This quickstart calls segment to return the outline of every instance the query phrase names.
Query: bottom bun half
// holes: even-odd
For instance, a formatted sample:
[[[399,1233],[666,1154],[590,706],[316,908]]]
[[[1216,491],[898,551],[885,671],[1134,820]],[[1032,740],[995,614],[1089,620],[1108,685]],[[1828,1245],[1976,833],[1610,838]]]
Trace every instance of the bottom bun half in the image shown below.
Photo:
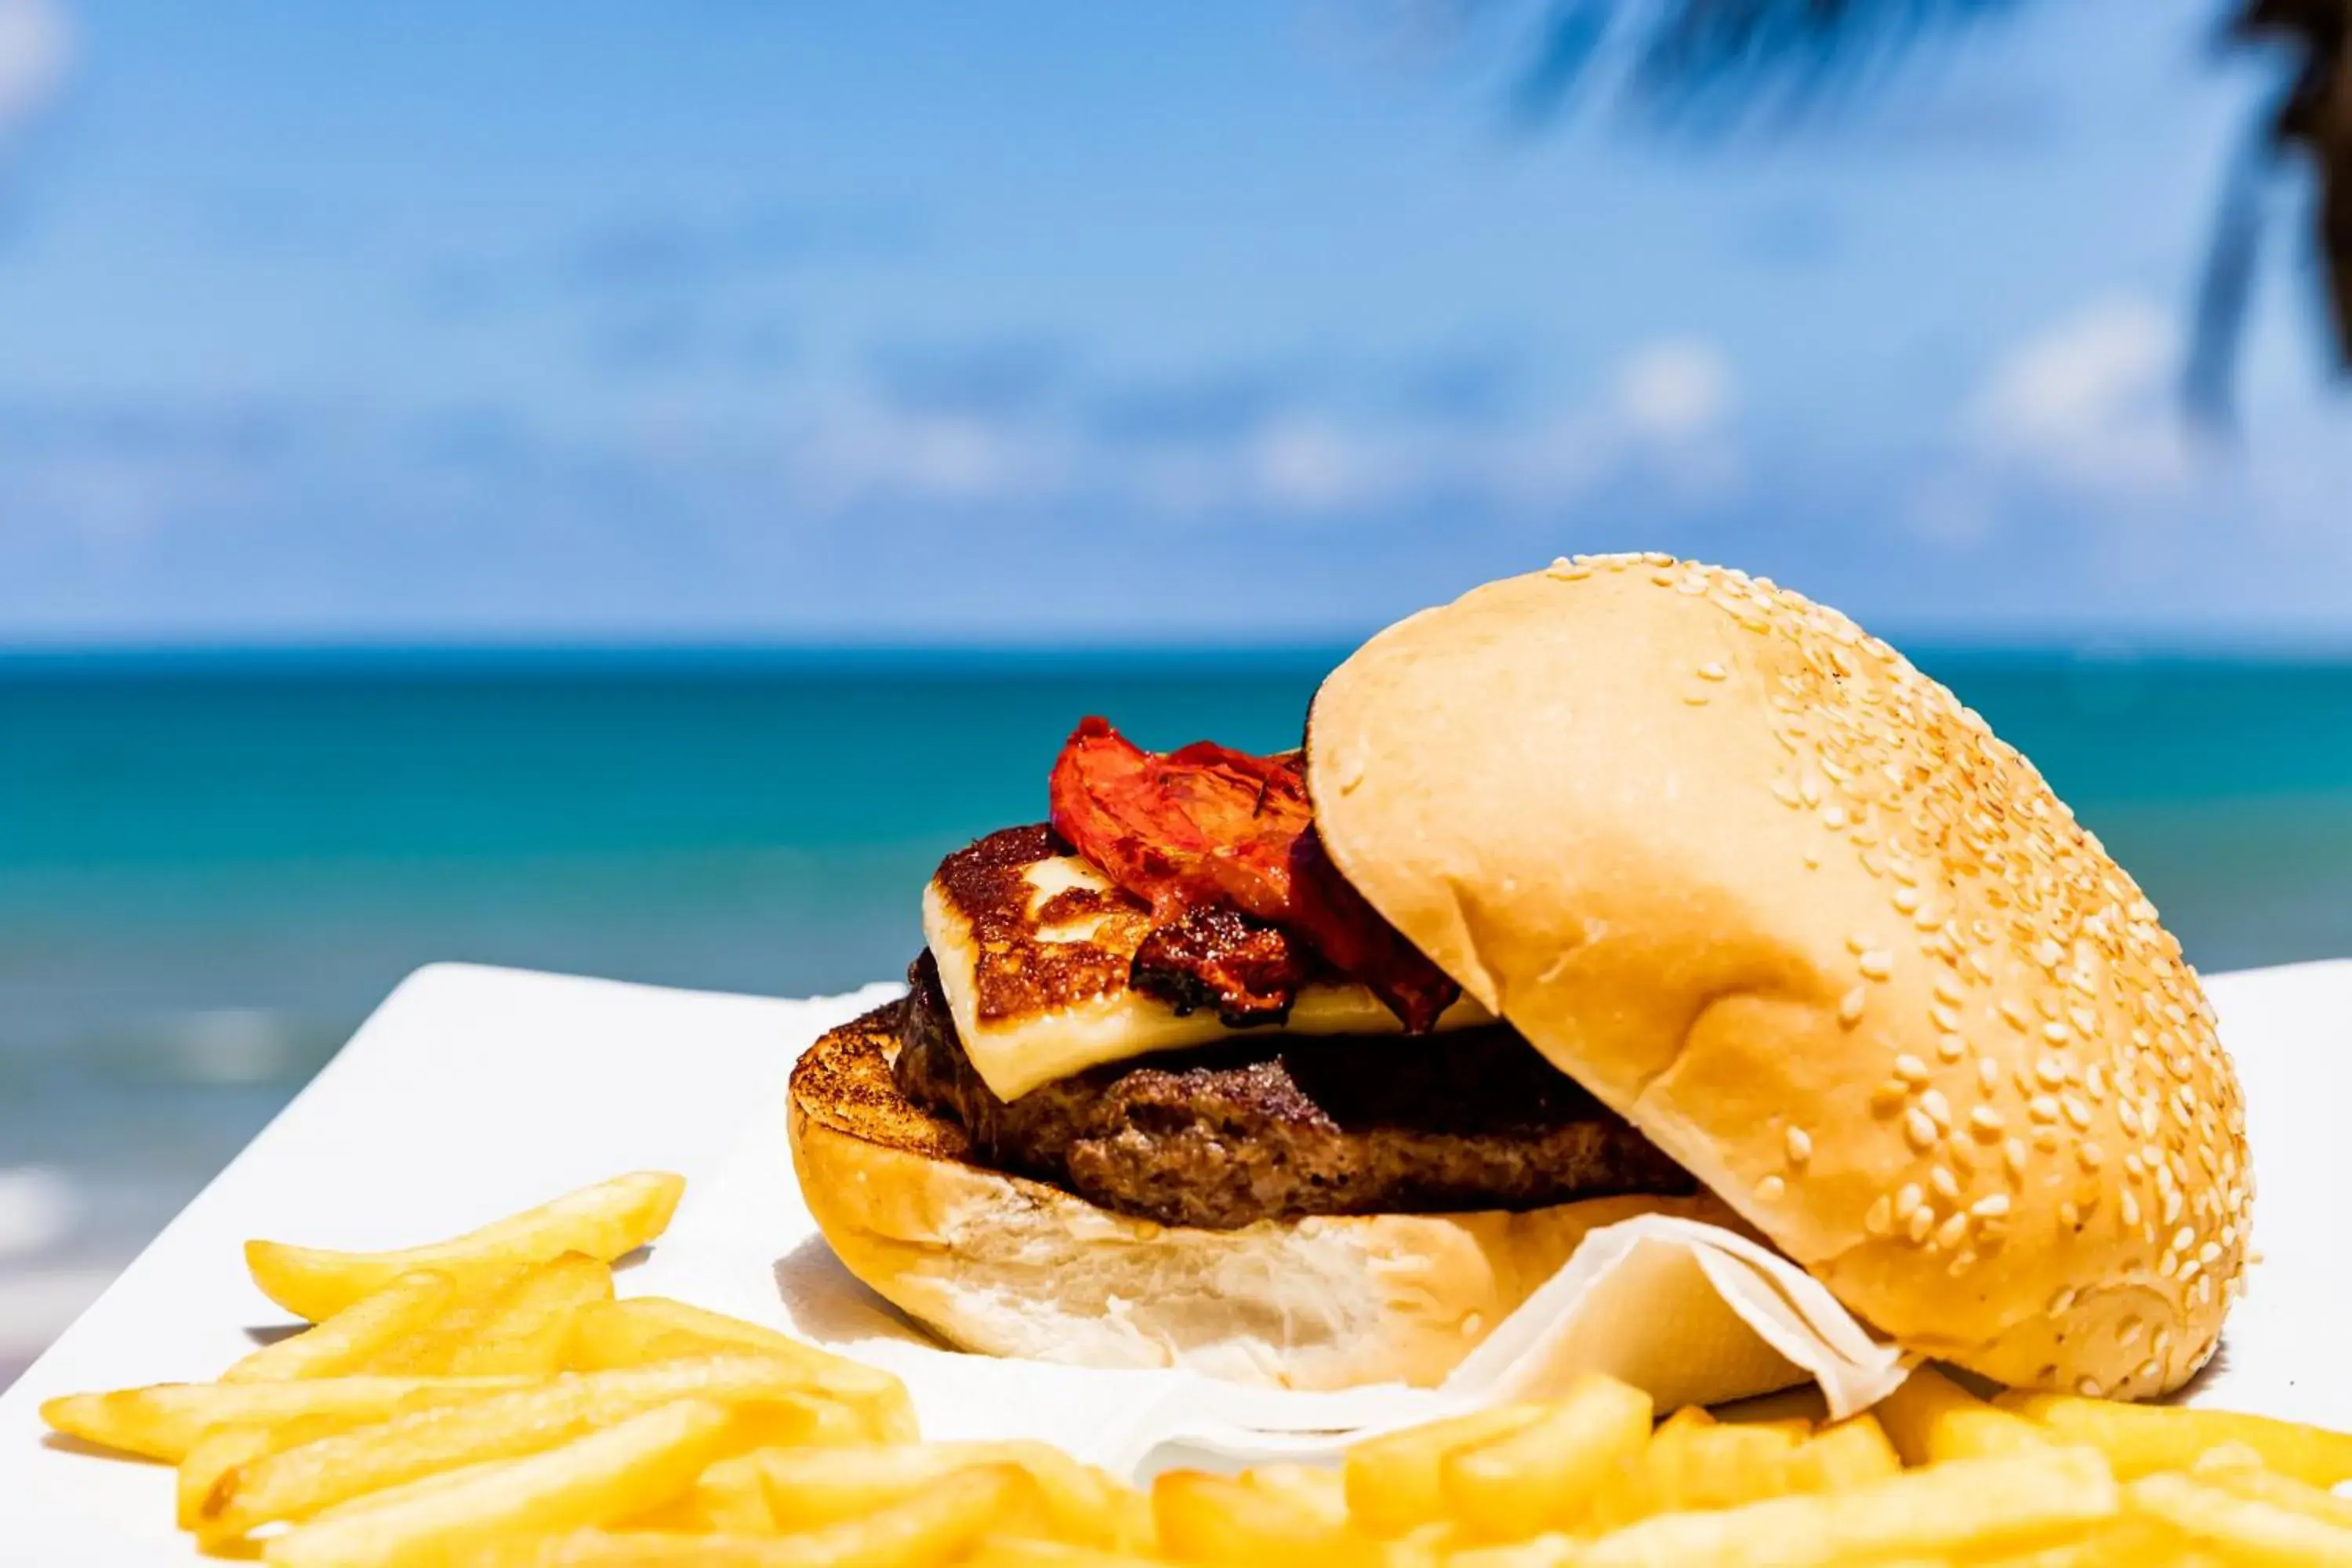
[[[803,1058],[791,1079],[790,1138],[799,1184],[812,1215],[848,1270],[898,1308],[955,1345],[992,1354],[1107,1367],[1184,1367],[1234,1381],[1322,1390],[1389,1381],[1432,1386],[1567,1260],[1589,1231],[1646,1213],[1666,1213],[1724,1224],[1729,1212],[1711,1197],[1614,1196],[1518,1212],[1292,1217],[1223,1231],[1166,1226],[1108,1211],[1056,1187],[971,1163],[961,1130],[907,1100],[890,1074],[899,1030],[895,1004],[826,1034]]]

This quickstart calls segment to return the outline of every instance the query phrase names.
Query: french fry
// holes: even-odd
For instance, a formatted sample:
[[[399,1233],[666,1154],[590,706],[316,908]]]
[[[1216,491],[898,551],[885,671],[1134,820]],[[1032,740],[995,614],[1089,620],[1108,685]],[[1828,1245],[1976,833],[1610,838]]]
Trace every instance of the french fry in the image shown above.
[[[257,1457],[225,1473],[201,1504],[194,1527],[208,1542],[235,1538],[268,1522],[306,1519],[342,1502],[464,1466],[536,1454],[680,1399],[694,1398],[729,1408],[761,1405],[755,1419],[768,1424],[761,1436],[797,1439],[815,1420],[813,1403],[798,1399],[801,1380],[794,1370],[761,1356],[737,1356],[674,1363],[635,1371],[564,1375],[449,1407],[419,1412]]]
[[[888,1373],[803,1343],[784,1333],[663,1298],[640,1298],[584,1307],[572,1317],[570,1366],[584,1371],[633,1367],[683,1357],[748,1352],[772,1356],[808,1371],[812,1389],[868,1412],[877,1442],[912,1442],[919,1436],[912,1405],[902,1384]]]
[[[224,1373],[223,1382],[268,1381],[348,1374],[361,1371],[388,1346],[419,1332],[446,1309],[457,1294],[455,1279],[444,1272],[423,1270],[402,1275],[313,1327],[252,1352]]]
[[[1270,1497],[1290,1503],[1303,1513],[1319,1518],[1336,1529],[1345,1528],[1350,1522],[1343,1479],[1337,1470],[1297,1464],[1273,1464],[1253,1468],[1242,1477],[1245,1484]]]
[[[1901,1470],[1902,1463],[1881,1425],[1867,1412],[1823,1427],[1791,1452],[1788,1463],[1791,1491],[1833,1491],[1848,1489],[1889,1478]]]
[[[2268,1469],[2256,1451],[2244,1445],[2232,1443],[2210,1450],[2199,1458],[2189,1474],[2195,1480],[2244,1500],[2287,1510],[2352,1530],[2352,1500]]]
[[[312,1416],[266,1426],[235,1426],[213,1429],[199,1438],[179,1463],[176,1482],[176,1522],[183,1530],[197,1531],[204,1521],[207,1504],[231,1471],[274,1453],[342,1431],[358,1423]]]
[[[1445,1458],[1456,1451],[1509,1435],[1532,1424],[1543,1414],[1543,1405],[1517,1405],[1490,1408],[1402,1430],[1356,1443],[1347,1451],[1341,1471],[1350,1513],[1361,1527],[1381,1536],[1399,1536],[1412,1529],[1447,1517],[1441,1474]]]
[[[1162,1473],[1153,1481],[1151,1501],[1159,1544],[1163,1554],[1181,1562],[1297,1568],[1303,1564],[1370,1565],[1380,1561],[1381,1544],[1343,1524],[1336,1525],[1325,1513],[1231,1478],[1180,1470]]]
[[[1906,1466],[1920,1466],[1945,1459],[1993,1457],[2049,1447],[2049,1436],[2035,1424],[1979,1399],[1932,1368],[1924,1365],[1917,1368],[1873,1411]]]
[[[1582,1542],[1576,1537],[1559,1533],[1551,1533],[1508,1544],[1477,1547],[1452,1552],[1442,1558],[1445,1568],[1574,1568]]]
[[[1044,1443],[1006,1441],[885,1446],[835,1450],[764,1448],[740,1461],[758,1473],[772,1529],[789,1531],[814,1529],[899,1502],[953,1475],[975,1468],[1012,1464],[1024,1470],[1036,1485],[1052,1528],[1058,1537],[1084,1544],[1108,1547],[1131,1542],[1136,1532],[1124,1501],[1129,1493],[1111,1479]],[[721,1488],[733,1485],[732,1473],[719,1479]]]
[[[159,1385],[56,1398],[41,1406],[42,1420],[59,1432],[122,1451],[178,1464],[208,1431],[230,1426],[268,1426],[311,1417],[359,1425],[438,1405],[456,1405],[527,1384],[520,1378],[410,1378],[352,1376],[289,1381]]]
[[[535,1542],[505,1542],[451,1561],[467,1568],[929,1568],[961,1560],[965,1550],[1007,1517],[1018,1518],[1031,1501],[1031,1481],[1018,1467],[988,1467],[954,1475],[924,1494],[874,1513],[799,1534],[770,1537],[585,1531]]]
[[[450,1274],[461,1290],[478,1289],[486,1279],[574,1251],[609,1263],[656,1237],[666,1228],[684,1191],[684,1179],[669,1173],[638,1173],[574,1192],[541,1206],[442,1243],[394,1252],[357,1253],[310,1248],[268,1241],[247,1242],[245,1258],[255,1282],[268,1298],[299,1316],[316,1322],[341,1310],[405,1273],[428,1269]]]
[[[759,1461],[764,1449],[757,1449],[714,1463],[698,1478],[691,1493],[677,1507],[682,1527],[730,1535],[769,1535],[780,1533],[780,1526],[770,1505]]]
[[[2069,1395],[2011,1394],[1998,1401],[2001,1408],[2034,1423],[2053,1441],[2094,1447],[2105,1454],[2119,1479],[2129,1480],[2158,1472],[2189,1469],[2206,1451],[2227,1444],[2242,1444],[2258,1453],[2268,1469],[2324,1489],[2352,1479],[2352,1436],[2255,1415],[2105,1401]]]
[[[991,1535],[982,1538],[961,1562],[964,1568],[1159,1568],[1162,1560],[1127,1552],[1015,1536]]]
[[[2132,1481],[2125,1487],[2126,1504],[2137,1516],[2158,1521],[2190,1543],[2205,1548],[2230,1563],[2292,1568],[2352,1568],[2352,1528],[2265,1501],[2251,1500],[2178,1474],[2153,1474]]]
[[[1517,1430],[1448,1455],[1442,1466],[1442,1486],[1450,1510],[1471,1530],[1494,1541],[1523,1539],[1573,1521],[1585,1512],[1595,1489],[1643,1451],[1651,1437],[1653,1406],[1649,1394],[1613,1379],[1596,1375],[1581,1378],[1536,1421]]]
[[[1818,1384],[1807,1384],[1773,1394],[1758,1396],[1722,1406],[1709,1413],[1720,1423],[1740,1425],[1794,1425],[1801,1436],[1829,1421],[1826,1399]]]
[[[1599,1489],[1580,1524],[1594,1533],[1622,1527],[1658,1513],[1731,1508],[1806,1489],[1798,1472],[1798,1458],[1804,1441],[1790,1422],[1717,1423],[1703,1408],[1686,1407],[1658,1426],[1648,1446]]]
[[[1703,1562],[1712,1568],[1831,1568],[1843,1562],[1972,1557],[2035,1547],[2116,1517],[2120,1493],[2103,1458],[2087,1449],[2059,1449],[2032,1455],[1950,1461],[1843,1493],[1788,1496],[1722,1510],[1662,1514],[1595,1540],[1576,1555],[1577,1568],[1660,1568]]]
[[[277,1568],[428,1568],[507,1535],[604,1525],[641,1514],[686,1491],[699,1473],[740,1438],[736,1417],[726,1405],[689,1398],[646,1411],[570,1444],[517,1459],[478,1466],[387,1493],[297,1527],[266,1544],[264,1559]]]
[[[569,1354],[573,1315],[580,1308],[613,1300],[612,1272],[608,1263],[581,1253],[568,1252],[542,1262],[528,1265],[486,1286],[436,1321],[422,1325],[414,1333],[381,1348],[365,1370],[407,1375],[547,1375],[563,1367]]]

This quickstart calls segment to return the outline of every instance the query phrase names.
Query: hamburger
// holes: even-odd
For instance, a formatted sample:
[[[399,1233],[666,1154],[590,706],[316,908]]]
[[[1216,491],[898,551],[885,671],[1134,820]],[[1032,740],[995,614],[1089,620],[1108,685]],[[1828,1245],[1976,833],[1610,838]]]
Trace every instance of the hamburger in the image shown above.
[[[1257,758],[1205,742],[1158,756],[1090,719],[1053,763],[1047,823],[995,833],[950,857],[928,888],[908,995],[820,1039],[793,1072],[789,1119],[798,1179],[812,1215],[852,1273],[950,1342],[982,1352],[1099,1364],[1171,1365],[1298,1387],[1437,1381],[1598,1227],[1644,1212],[1697,1216],[1762,1237],[1901,1346],[2013,1385],[2144,1398],[2177,1388],[2211,1355],[2247,1258],[2252,1189],[2238,1089],[2198,981],[2146,898],[2023,758],[1942,687],[1843,616],[1759,578],[1654,554],[1580,558],[1483,587],[1379,634],[1323,682],[1298,752]]]

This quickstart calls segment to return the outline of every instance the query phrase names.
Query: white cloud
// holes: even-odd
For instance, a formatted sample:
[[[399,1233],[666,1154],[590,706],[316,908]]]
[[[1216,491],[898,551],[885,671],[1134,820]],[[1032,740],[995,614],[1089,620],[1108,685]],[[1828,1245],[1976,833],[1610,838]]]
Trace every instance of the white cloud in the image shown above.
[[[1649,438],[1675,441],[1696,438],[1721,426],[1731,409],[1733,380],[1730,365],[1719,347],[1701,340],[1671,340],[1646,345],[1628,356],[1619,367],[1614,384],[1614,408],[1622,423],[1632,432]]]
[[[2144,300],[2126,299],[2099,303],[2004,354],[1965,413],[1965,431],[1970,445],[1988,459],[2064,484],[2092,490],[2139,494],[2172,489],[2187,476],[2187,455],[2174,396],[2181,350],[2179,329],[2173,314]]]
[[[1215,435],[1106,436],[1081,418],[1035,411],[941,414],[906,408],[869,394],[806,405],[776,440],[799,498],[824,510],[871,501],[1093,500],[1181,518],[1243,509],[1306,517],[1370,511],[1452,496],[1517,511],[1558,511],[1614,479],[1643,472],[1685,503],[1721,498],[1741,471],[1729,429],[1734,382],[1727,359],[1713,344],[1676,340],[1640,346],[1622,358],[1595,395],[1504,426],[1466,428],[1454,422],[1347,414],[1295,399]]]
[[[73,56],[73,31],[68,18],[56,0],[0,0],[0,145],[5,145],[5,138],[47,106],[61,88]]]

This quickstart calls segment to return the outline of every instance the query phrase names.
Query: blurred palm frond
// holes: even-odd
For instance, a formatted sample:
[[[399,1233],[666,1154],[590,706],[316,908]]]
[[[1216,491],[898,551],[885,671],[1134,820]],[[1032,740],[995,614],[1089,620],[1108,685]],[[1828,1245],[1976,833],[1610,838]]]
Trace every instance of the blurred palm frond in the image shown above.
[[[1514,121],[1535,127],[1553,121],[1609,62],[1619,106],[1658,126],[1703,134],[1780,121],[1850,100],[1861,89],[1882,85],[1914,46],[2018,11],[2016,0],[1544,0],[1510,95]],[[2226,33],[2234,43],[2283,48],[2289,58],[2290,81],[2266,122],[2225,177],[2207,260],[2198,286],[2184,395],[2190,409],[2212,424],[2228,422],[2237,361],[2255,279],[2272,176],[2283,160],[2305,161],[2315,180],[2312,249],[2320,267],[2336,362],[2352,374],[2352,0],[2231,0]],[[1474,10],[1495,0],[1466,0]]]

